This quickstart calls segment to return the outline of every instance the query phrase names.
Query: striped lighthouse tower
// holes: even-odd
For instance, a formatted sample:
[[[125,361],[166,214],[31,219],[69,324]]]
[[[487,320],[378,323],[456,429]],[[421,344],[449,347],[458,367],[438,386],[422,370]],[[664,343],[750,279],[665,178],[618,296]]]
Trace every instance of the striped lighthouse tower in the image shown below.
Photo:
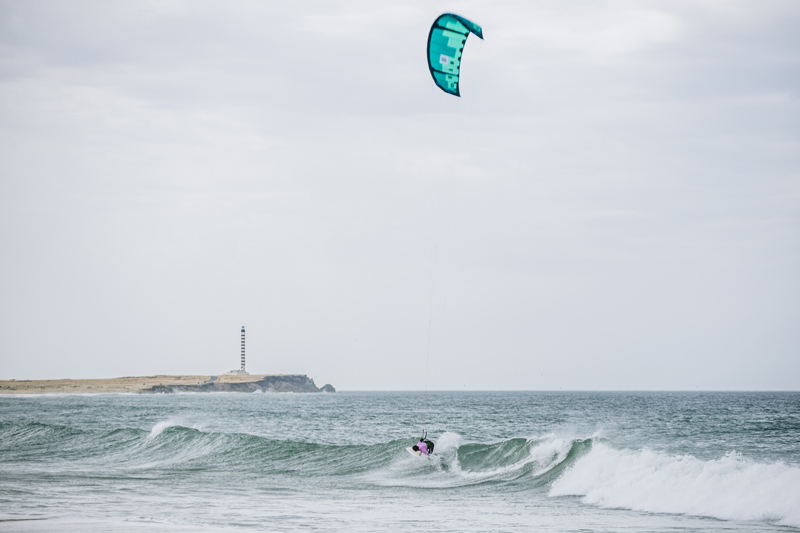
[[[246,327],[242,326],[241,333],[241,366],[240,371],[242,374],[246,374],[245,365],[245,328]]]

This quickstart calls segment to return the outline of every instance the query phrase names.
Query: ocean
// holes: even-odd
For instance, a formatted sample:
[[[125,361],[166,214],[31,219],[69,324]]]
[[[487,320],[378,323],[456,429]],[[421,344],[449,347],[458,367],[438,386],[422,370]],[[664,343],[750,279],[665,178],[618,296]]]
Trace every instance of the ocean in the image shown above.
[[[1,396],[0,401],[0,531],[340,531],[579,532],[790,531],[800,529],[800,393],[718,392],[430,392],[340,392],[329,394],[222,393]],[[437,455],[429,459],[413,457],[404,450],[420,435],[424,421]]]

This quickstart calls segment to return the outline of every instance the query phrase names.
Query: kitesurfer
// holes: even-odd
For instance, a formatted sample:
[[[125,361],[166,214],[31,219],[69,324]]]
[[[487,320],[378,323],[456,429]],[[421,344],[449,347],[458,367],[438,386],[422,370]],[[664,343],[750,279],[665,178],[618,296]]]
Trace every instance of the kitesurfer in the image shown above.
[[[418,443],[411,447],[416,452],[421,451],[425,455],[429,455],[433,453],[434,447],[434,443],[431,441],[423,437]]]

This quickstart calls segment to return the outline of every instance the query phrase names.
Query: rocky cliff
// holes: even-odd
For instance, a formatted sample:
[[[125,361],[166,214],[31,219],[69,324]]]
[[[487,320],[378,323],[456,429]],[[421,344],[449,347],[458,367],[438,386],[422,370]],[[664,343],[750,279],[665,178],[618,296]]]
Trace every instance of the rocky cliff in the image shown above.
[[[232,381],[211,376],[209,380],[200,384],[179,384],[157,385],[141,391],[145,393],[208,392],[299,392],[335,392],[334,387],[329,384],[324,385],[321,389],[316,386],[314,380],[305,375],[273,375],[271,376],[256,377],[252,380]]]

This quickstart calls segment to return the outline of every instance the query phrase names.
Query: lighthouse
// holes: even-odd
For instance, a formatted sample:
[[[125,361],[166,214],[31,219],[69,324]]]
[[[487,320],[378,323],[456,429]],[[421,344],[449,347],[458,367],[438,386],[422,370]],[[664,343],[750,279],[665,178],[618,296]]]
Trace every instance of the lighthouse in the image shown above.
[[[240,365],[240,369],[231,370],[225,374],[234,374],[247,375],[245,367],[245,328],[246,327],[242,326],[241,331],[241,344]]]
[[[245,365],[245,328],[246,327],[242,326],[241,331],[241,366],[240,371],[242,374],[246,374]]]

